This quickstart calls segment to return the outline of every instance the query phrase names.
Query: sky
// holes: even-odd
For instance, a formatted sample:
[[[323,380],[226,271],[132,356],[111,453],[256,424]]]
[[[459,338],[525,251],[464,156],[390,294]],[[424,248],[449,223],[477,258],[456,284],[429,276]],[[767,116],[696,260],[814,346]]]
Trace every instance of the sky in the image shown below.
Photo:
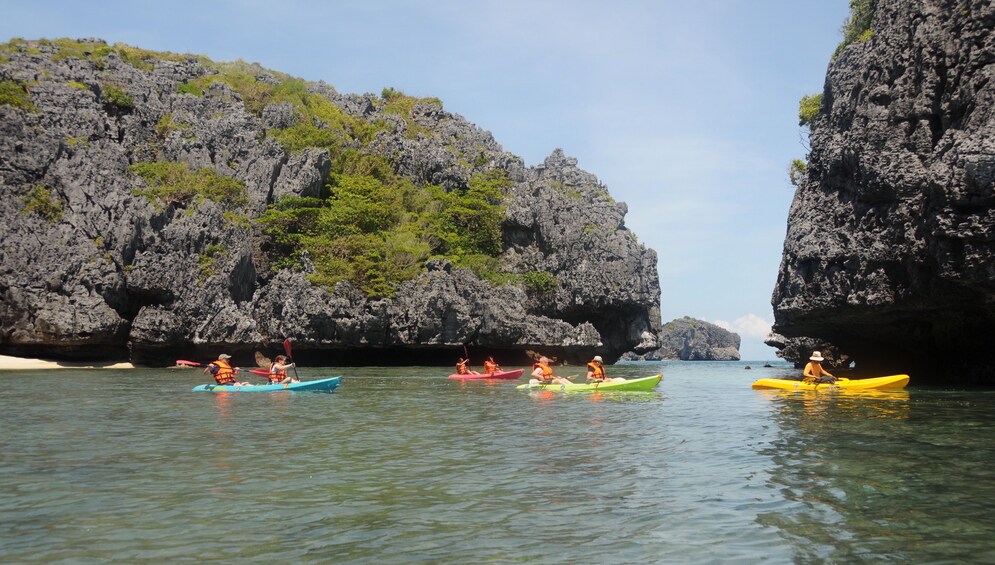
[[[445,109],[492,133],[497,142],[531,166],[539,164],[558,147],[578,161],[578,167],[597,176],[615,199],[629,205],[625,225],[658,254],[662,322],[689,315],[739,333],[743,360],[774,360],[774,350],[762,343],[773,322],[771,295],[776,281],[793,189],[786,174],[790,160],[806,157],[805,136],[798,124],[798,101],[803,95],[821,92],[830,56],[841,39],[840,29],[848,12],[848,0],[335,0],[216,0],[126,1],[0,0],[0,42],[12,39],[99,38],[152,50],[205,55],[216,61],[244,60],[307,80],[323,80],[342,93],[380,93],[387,86],[413,96],[440,98]]]

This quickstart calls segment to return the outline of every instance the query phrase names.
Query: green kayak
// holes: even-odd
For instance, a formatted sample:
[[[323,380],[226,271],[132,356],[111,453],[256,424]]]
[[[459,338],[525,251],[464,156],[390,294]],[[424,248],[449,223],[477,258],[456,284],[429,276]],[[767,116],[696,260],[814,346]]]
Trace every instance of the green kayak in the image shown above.
[[[653,376],[619,381],[584,383],[562,384],[555,383],[547,384],[530,383],[517,386],[516,389],[538,391],[542,390],[568,392],[622,391],[650,391],[662,381],[662,373]]]

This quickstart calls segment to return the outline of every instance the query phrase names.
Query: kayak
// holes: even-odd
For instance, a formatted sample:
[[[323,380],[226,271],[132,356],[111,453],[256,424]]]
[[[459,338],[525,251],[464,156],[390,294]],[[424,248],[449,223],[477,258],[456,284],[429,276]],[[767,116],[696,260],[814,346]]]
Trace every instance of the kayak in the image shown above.
[[[452,374],[447,377],[450,379],[468,380],[491,379],[506,379],[510,380],[517,379],[521,376],[525,369],[516,369],[518,370],[500,371],[490,374]]]
[[[662,373],[653,376],[619,381],[587,383],[560,384],[556,383],[544,384],[528,383],[515,387],[520,390],[543,390],[567,392],[621,391],[650,391],[662,381]]]
[[[271,384],[249,385],[242,386],[209,384],[199,385],[193,388],[192,391],[213,392],[269,392],[286,391],[309,392],[331,392],[340,385],[341,378],[340,376],[323,379],[284,384]]]
[[[845,378],[838,378],[834,384],[824,383],[817,384],[785,379],[776,379],[768,378],[757,380],[752,385],[753,389],[807,390],[860,390],[883,389],[902,389],[907,385],[910,379],[908,375],[891,375],[879,377],[853,380]]]

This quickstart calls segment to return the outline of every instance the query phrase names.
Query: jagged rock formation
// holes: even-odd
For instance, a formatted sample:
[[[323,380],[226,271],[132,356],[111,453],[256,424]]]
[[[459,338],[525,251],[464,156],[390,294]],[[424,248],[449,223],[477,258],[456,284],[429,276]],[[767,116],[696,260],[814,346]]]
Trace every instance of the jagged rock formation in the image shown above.
[[[293,338],[295,356],[335,363],[449,363],[466,343],[509,364],[523,361],[526,347],[579,362],[599,353],[610,361],[625,351],[656,349],[660,298],[655,252],[640,245],[624,224],[626,205],[614,202],[603,185],[558,149],[538,167],[529,167],[495,142],[491,135],[437,104],[417,104],[405,117],[384,111],[384,101],[372,96],[341,95],[325,83],[306,83],[308,94],[322,96],[352,118],[389,126],[357,150],[386,157],[397,173],[417,183],[460,189],[476,173],[500,169],[513,182],[506,204],[500,265],[504,273],[548,272],[556,278],[552,289],[490,284],[442,259],[429,262],[420,276],[401,285],[392,298],[371,299],[345,281],[329,290],[310,284],[306,258],[300,269],[271,270],[265,251],[270,242],[252,221],[284,195],[318,196],[333,165],[327,151],[311,148],[289,151],[270,134],[298,120],[291,106],[278,102],[254,110],[247,95],[216,81],[197,96],[182,87],[217,71],[205,58],[143,53],[139,63],[96,40],[82,40],[68,52],[52,42],[21,42],[0,52],[0,78],[7,94],[25,84],[24,100],[0,103],[0,353],[56,358],[129,358],[136,363],[167,364],[181,354],[193,357],[277,347],[284,337]],[[178,162],[244,183],[249,202],[236,211],[249,221],[233,221],[233,204],[204,200],[189,206],[160,206],[133,192],[144,187],[128,166],[139,161]],[[262,71],[253,79],[261,83],[278,81]]]
[[[739,348],[742,340],[739,335],[711,323],[685,316],[663,325],[660,335],[661,348],[644,354],[627,353],[622,357],[627,360],[673,360],[696,361],[733,361],[740,360]]]
[[[995,383],[995,365],[989,352],[995,337],[995,76],[995,9],[990,2],[956,2],[945,0],[878,0],[869,40],[848,45],[829,66],[820,113],[813,127],[807,179],[797,191],[790,210],[782,263],[772,301],[775,311],[775,331],[789,338],[804,336],[833,344],[856,361],[857,369],[910,373],[917,382],[936,380]]]

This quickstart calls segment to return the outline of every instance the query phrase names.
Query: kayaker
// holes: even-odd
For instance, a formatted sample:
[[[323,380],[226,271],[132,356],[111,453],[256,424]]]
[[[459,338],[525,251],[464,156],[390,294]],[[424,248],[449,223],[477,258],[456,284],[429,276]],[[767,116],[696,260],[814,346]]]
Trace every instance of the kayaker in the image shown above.
[[[291,378],[288,374],[287,369],[296,367],[296,363],[287,363],[288,359],[285,355],[277,355],[271,364],[268,377],[269,379],[269,384],[285,384],[295,382],[299,382],[299,380]]]
[[[490,375],[495,373],[501,371],[500,366],[494,361],[493,357],[488,357],[488,359],[484,361],[483,368],[484,366],[484,373]]]
[[[216,360],[208,364],[204,371],[205,374],[212,374],[218,385],[251,386],[253,383],[245,382],[238,382],[236,377],[240,371],[237,367],[233,368],[230,363],[231,356],[226,354],[220,354]]]
[[[836,382],[836,378],[823,368],[820,363],[824,360],[820,351],[814,351],[809,361],[806,365],[803,372],[804,382],[809,382],[818,384],[827,383],[831,384]]]
[[[478,372],[474,371],[469,368],[469,359],[459,358],[456,364],[456,370],[457,374],[464,375],[472,374],[475,375],[479,374]]]
[[[607,378],[603,364],[603,360],[601,356],[595,356],[587,365],[587,381],[606,382],[619,382],[627,380],[623,378]]]
[[[530,384],[574,384],[566,378],[554,376],[552,368],[549,365],[550,361],[548,357],[542,356],[533,366],[532,379],[530,379]]]

